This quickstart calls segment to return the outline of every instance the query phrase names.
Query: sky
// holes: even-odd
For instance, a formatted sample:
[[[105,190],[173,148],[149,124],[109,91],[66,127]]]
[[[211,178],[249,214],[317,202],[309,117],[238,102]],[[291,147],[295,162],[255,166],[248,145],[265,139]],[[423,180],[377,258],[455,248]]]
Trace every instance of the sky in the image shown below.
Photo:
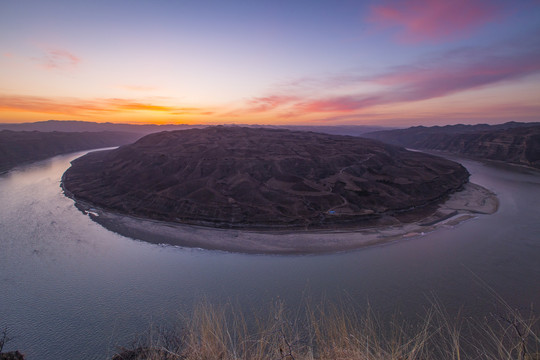
[[[78,1],[74,0],[0,0],[0,122],[9,123],[42,121],[52,119],[131,123],[186,124],[365,125],[398,126],[522,122],[540,121],[540,0],[388,0],[366,1],[338,0],[221,0],[217,1],[111,0]]]

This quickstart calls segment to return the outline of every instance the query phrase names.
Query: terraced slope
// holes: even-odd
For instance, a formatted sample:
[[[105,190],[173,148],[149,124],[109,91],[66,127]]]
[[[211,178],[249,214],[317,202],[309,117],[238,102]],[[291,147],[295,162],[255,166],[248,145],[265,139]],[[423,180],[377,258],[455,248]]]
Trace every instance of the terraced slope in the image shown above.
[[[389,212],[402,211],[441,200],[444,196],[461,188],[468,180],[469,173],[459,164],[437,157],[410,151],[373,140],[308,132],[219,126],[210,128],[156,133],[148,135],[136,142],[114,150],[89,154],[74,161],[63,177],[64,188],[76,199],[122,213],[166,221],[224,227],[270,227],[321,226],[357,223]]]
[[[414,127],[405,129],[382,131],[364,134],[362,136],[386,142],[392,144],[417,149],[443,151],[480,159],[494,160],[540,168],[540,123],[507,123],[493,126],[485,125],[468,126],[464,125],[457,125],[441,127]]]

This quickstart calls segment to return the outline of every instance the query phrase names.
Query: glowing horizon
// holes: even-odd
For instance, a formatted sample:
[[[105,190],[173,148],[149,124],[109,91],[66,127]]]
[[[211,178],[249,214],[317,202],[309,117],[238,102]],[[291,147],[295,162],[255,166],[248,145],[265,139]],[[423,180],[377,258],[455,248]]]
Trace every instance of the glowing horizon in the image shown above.
[[[0,55],[0,123],[34,122],[53,119],[127,123],[212,124],[383,125],[398,126],[517,121],[540,121],[540,4],[536,1],[507,2],[503,1],[427,0],[344,2],[327,1],[267,2],[248,3],[226,2],[167,4],[156,5],[146,1],[77,3],[63,0],[45,2],[33,1],[2,4],[0,29],[3,46]]]

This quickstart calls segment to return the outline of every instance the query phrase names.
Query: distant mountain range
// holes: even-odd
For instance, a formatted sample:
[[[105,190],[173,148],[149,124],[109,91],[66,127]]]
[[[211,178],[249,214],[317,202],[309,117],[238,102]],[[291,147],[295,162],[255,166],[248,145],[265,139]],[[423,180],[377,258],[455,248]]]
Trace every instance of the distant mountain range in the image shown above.
[[[0,130],[25,131],[38,131],[49,132],[53,131],[70,132],[93,132],[110,131],[129,132],[141,134],[147,134],[164,131],[181,130],[206,127],[209,125],[193,125],[181,124],[177,125],[171,124],[162,125],[146,124],[139,125],[133,124],[108,123],[103,123],[80,121],[70,121],[49,120],[39,122],[14,124],[10,123],[0,123]],[[358,125],[344,126],[296,126],[292,125],[288,126],[260,125],[238,125],[236,126],[249,127],[278,128],[302,131],[309,131],[325,133],[337,135],[348,135],[357,136],[368,132],[372,132],[389,128],[377,126],[364,126]]]
[[[28,123],[0,123],[0,130],[25,131],[33,131],[50,132],[54,131],[65,132],[101,132],[106,131],[127,132],[143,134],[147,134],[155,132],[203,127],[205,126],[175,125],[161,125],[145,124],[141,125],[112,123],[102,123],[81,121],[69,120],[65,121],[55,120],[44,121]]]
[[[165,131],[182,130],[207,127],[207,125],[188,125],[184,124],[176,125],[161,125],[145,124],[141,125],[112,123],[101,123],[81,121],[67,121],[50,120],[38,122],[13,124],[9,123],[0,124],[0,174],[20,164],[44,159],[56,155],[82,150],[123,145],[133,142],[147,134]],[[383,127],[367,126],[287,126],[251,125],[248,127],[282,128],[307,131],[319,132],[337,135],[359,135],[372,131],[384,129]]]
[[[447,152],[480,159],[497,160],[540,168],[540,122],[528,123],[509,122],[497,125],[480,124],[476,125],[453,125],[428,127],[420,126],[403,129],[392,129],[374,126],[296,126],[250,125],[246,127],[260,127],[274,129],[286,129],[302,131],[310,131],[335,135],[345,135],[360,136],[379,140],[388,143],[414,149]],[[81,121],[66,121],[50,120],[31,123],[9,124],[0,124],[0,173],[18,164],[42,159],[63,153],[93,148],[122,145],[132,142],[145,135],[163,131],[182,130],[207,127],[207,125],[170,125],[101,123]]]
[[[477,125],[456,125],[428,127],[420,126],[408,128],[374,132],[362,134],[363,137],[375,139],[391,144],[414,149],[441,151],[479,159],[494,160],[540,168],[540,122],[528,123],[509,122],[504,124],[496,125],[481,124]]]
[[[21,164],[45,159],[56,155],[83,150],[123,145],[136,141],[142,135],[137,133],[117,132],[50,132],[28,131],[18,131],[2,130],[0,133],[0,173],[7,171],[16,166]]]

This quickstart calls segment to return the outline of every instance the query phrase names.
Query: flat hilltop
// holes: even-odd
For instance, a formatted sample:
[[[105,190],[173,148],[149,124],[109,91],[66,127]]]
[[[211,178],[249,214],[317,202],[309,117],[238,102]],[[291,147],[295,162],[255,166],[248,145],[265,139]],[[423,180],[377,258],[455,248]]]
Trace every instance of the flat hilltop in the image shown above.
[[[92,153],[75,160],[63,176],[63,188],[77,200],[119,213],[163,221],[228,228],[313,228],[329,226],[359,224],[387,213],[404,213],[441,200],[467,183],[469,174],[465,168],[452,161],[367,139],[300,131],[216,126],[208,128],[166,132],[147,135],[136,142],[113,150]]]

